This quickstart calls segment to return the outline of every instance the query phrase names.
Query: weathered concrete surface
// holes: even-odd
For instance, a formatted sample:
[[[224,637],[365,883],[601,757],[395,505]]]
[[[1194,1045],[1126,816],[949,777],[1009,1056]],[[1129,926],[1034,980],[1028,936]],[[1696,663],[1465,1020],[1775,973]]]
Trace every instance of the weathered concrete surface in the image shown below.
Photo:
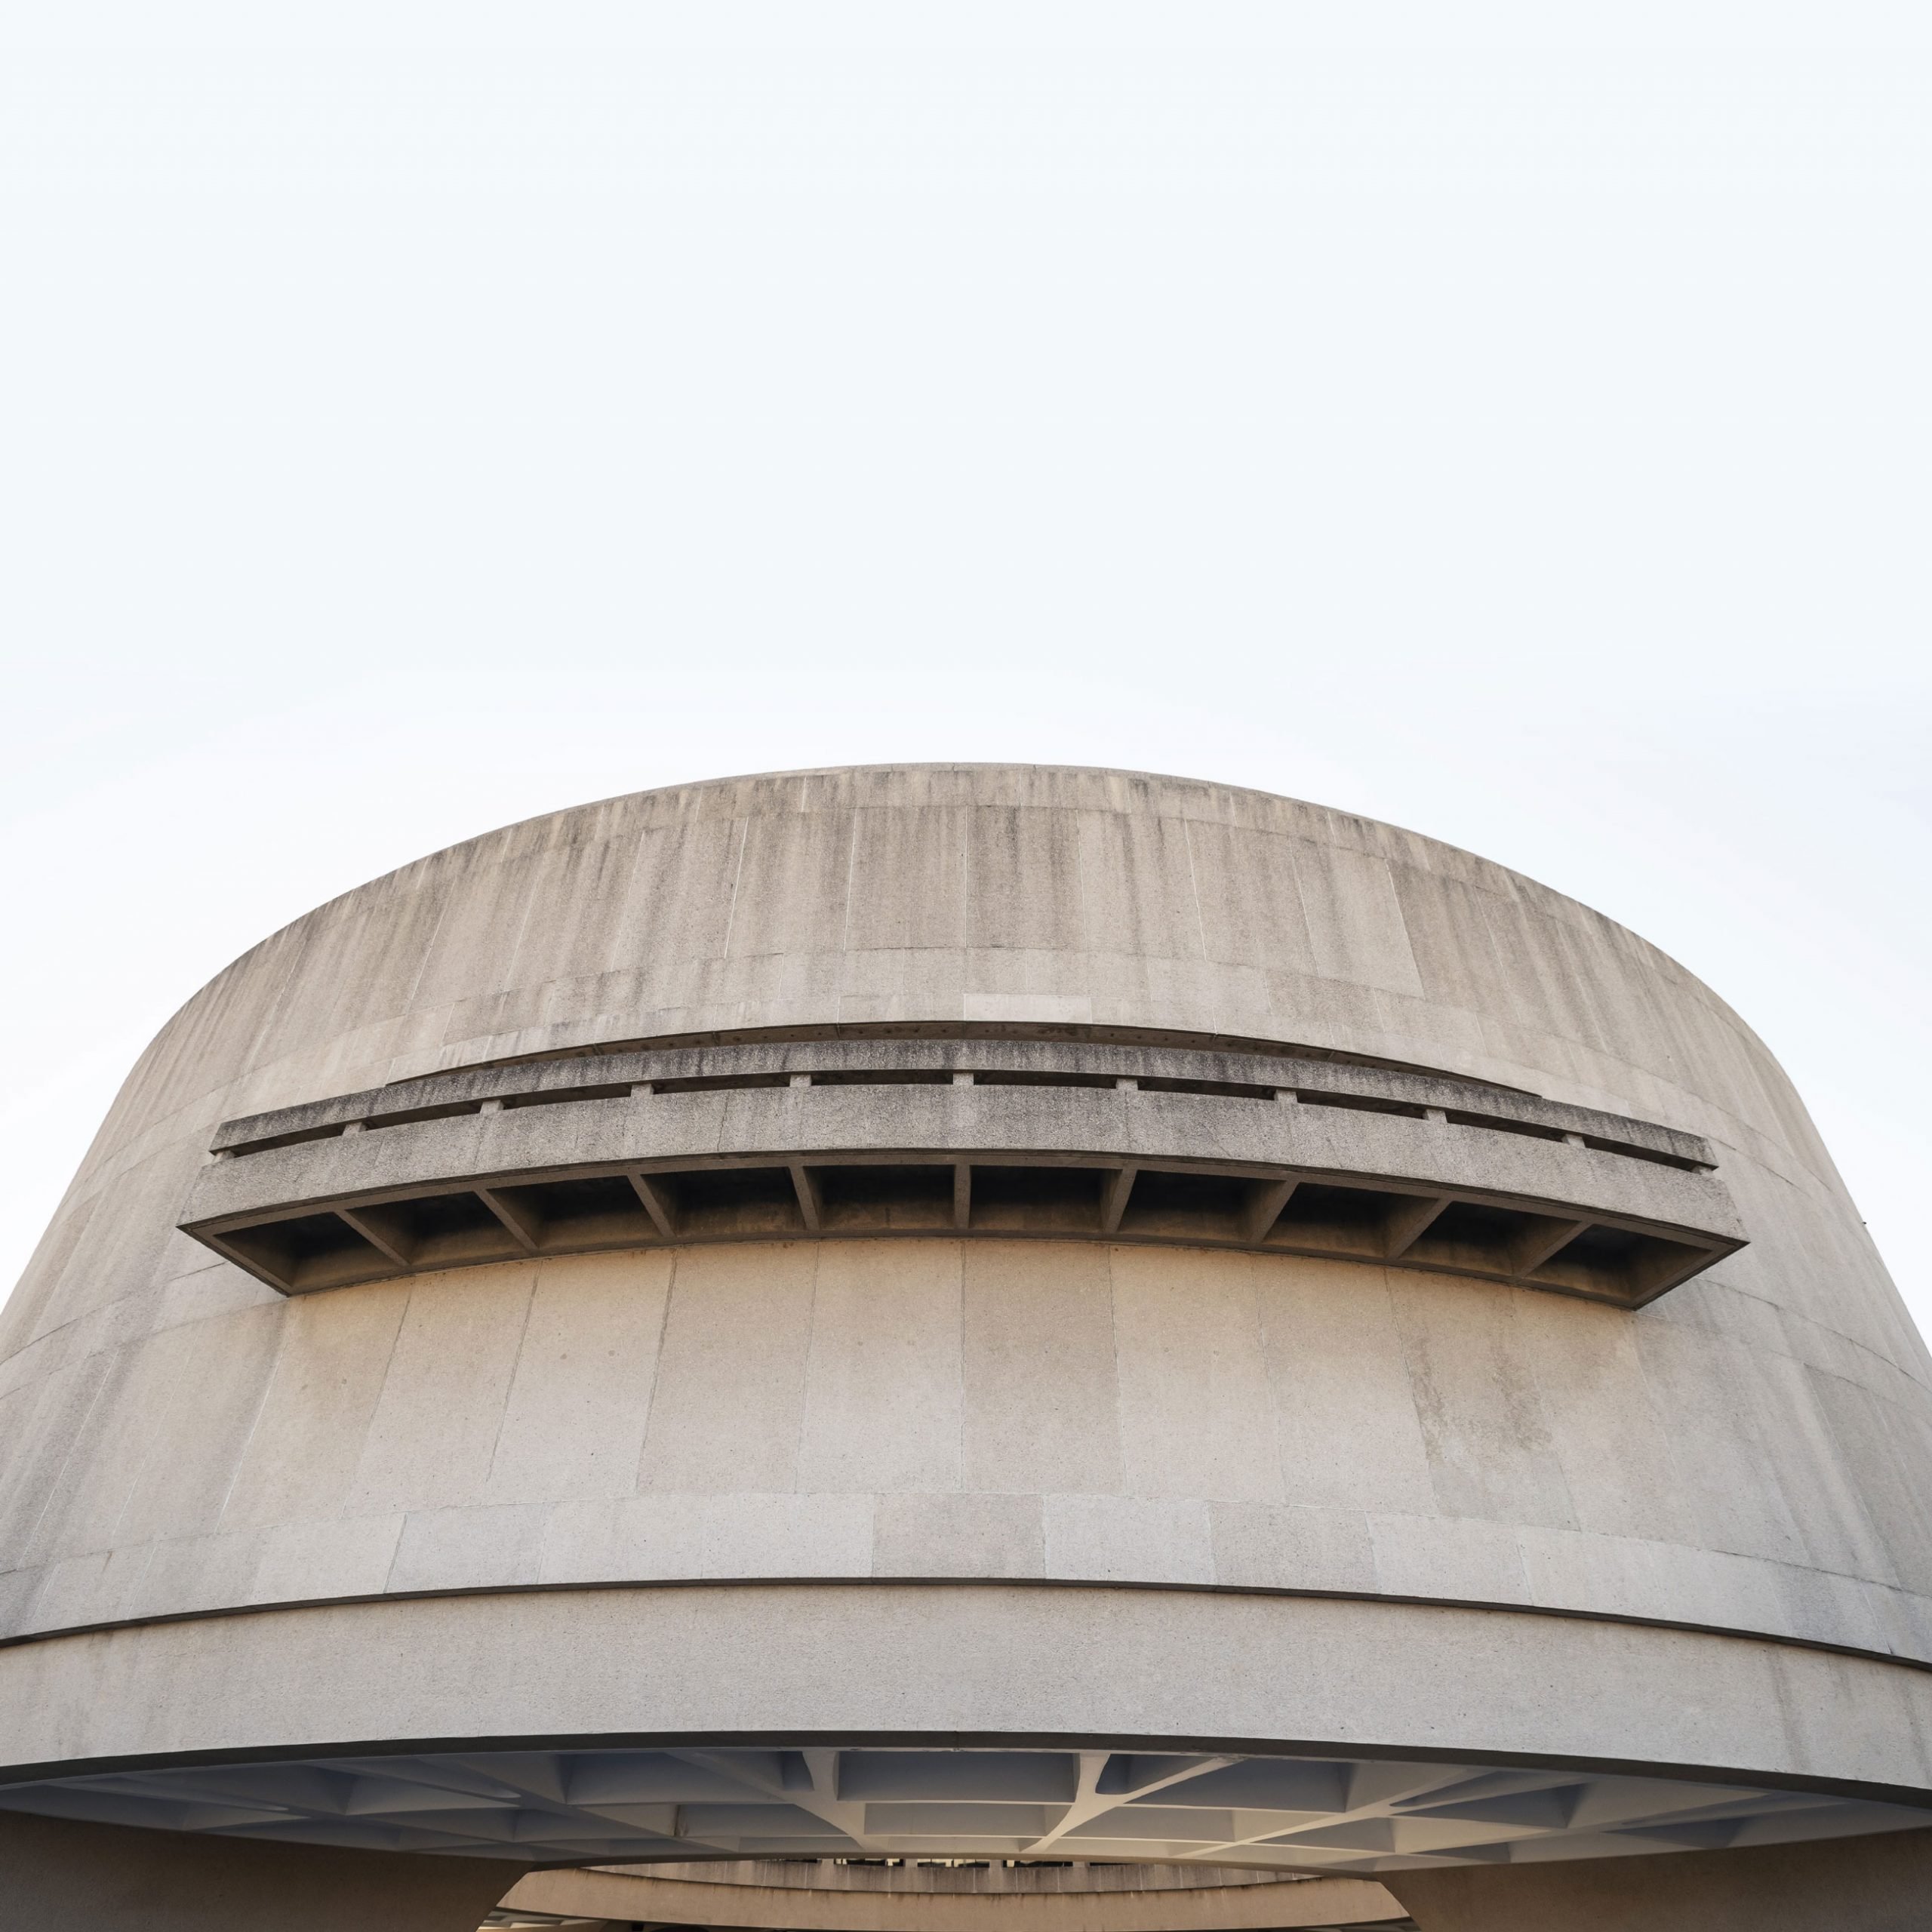
[[[770,1928],[770,1932],[1273,1932],[1273,1928],[1374,1924],[1401,1918],[1404,1910],[1380,1884],[1348,1878],[1153,1890],[1012,1891],[977,1895],[934,1892],[825,1890],[744,1884],[721,1884],[605,1871],[555,1871],[530,1874],[504,1895],[506,1909],[629,1923]]]
[[[961,1037],[807,1039],[609,1052],[576,1052],[566,1057],[460,1069],[224,1122],[210,1145],[226,1150],[277,1136],[365,1121],[445,1103],[561,1095],[588,1085],[765,1075],[774,1076],[893,1072],[1102,1076],[1110,1080],[1147,1075],[1292,1090],[1315,1100],[1324,1095],[1367,1097],[1414,1106],[1475,1110],[1485,1118],[1577,1132],[1708,1164],[1713,1156],[1702,1139],[1663,1125],[1442,1075],[1251,1050],[1220,1051],[1084,1037],[1078,1041],[984,1038],[960,1023]]]
[[[149,1932],[209,1932],[209,1928],[272,1927],[280,1932],[472,1932],[515,1878],[515,1869],[496,1861],[416,1858],[375,1852],[245,1842],[0,1813],[0,1924],[11,1932],[100,1932],[108,1926]]]
[[[1721,1384],[1724,1366],[1752,1358],[1697,1329],[1484,1284],[1281,1257],[1030,1242],[799,1243],[556,1259],[339,1291],[165,1330],[119,1358],[85,1360],[54,1383],[97,1399],[104,1443],[64,1468],[29,1437],[63,1512],[18,1525],[16,1628],[54,1629],[168,1612],[397,1591],[698,1577],[1007,1576],[1376,1592],[1647,1617],[1932,1655],[1932,1620],[1916,1595],[1839,1571],[1832,1560],[1848,1527],[1807,1503],[1799,1426],[1818,1386],[1778,1355],[1789,1414]]]
[[[826,1158],[882,1152],[1100,1157],[1124,1161],[1296,1168],[1317,1175],[1381,1177],[1474,1196],[1544,1200],[1734,1239],[1740,1230],[1720,1178],[1555,1140],[1329,1106],[1281,1106],[1186,1094],[949,1084],[882,1086],[829,1085],[605,1099],[445,1118],[274,1149],[204,1168],[183,1212],[189,1222],[322,1200],[579,1165],[593,1168],[811,1152]]]
[[[1001,1584],[774,1584],[433,1596],[124,1628],[0,1649],[0,1707],[22,1713],[6,1744],[18,1767],[108,1767],[140,1758],[283,1753],[325,1742],[337,1756],[376,1740],[435,1749],[466,1737],[506,1749],[554,1740],[788,1741],[842,1735],[906,1744],[927,1737],[955,1746],[1037,1739],[1134,1749],[1307,1750],[1617,1765],[1632,1773],[1836,1789],[1876,1801],[1919,1800],[1932,1786],[1932,1674],[1802,1648],[1585,1618],[1197,1590],[1073,1590]]]
[[[1335,1715],[1413,1749],[1516,1749],[1683,1764],[1738,1761],[1931,1790],[1921,1669],[1572,1617],[1670,1620],[1932,1660],[1932,1367],[1800,1103],[1768,1054],[1719,999],[1644,942],[1557,894],[1415,835],[1253,792],[1116,773],[943,767],[818,773],[683,787],[563,813],[451,849],[325,906],[235,964],[171,1021],[128,1082],[0,1326],[0,1629],[20,1632],[314,1600],[323,1648],[247,1663],[236,1624],[158,1624],[0,1653],[0,1738],[35,1762],[72,1762],[106,1735],[288,1741],[385,1737],[418,1691],[368,1655],[411,1606],[362,1596],[698,1577],[724,1589],[741,1655],[757,1654],[772,1577],[844,1577],[854,1606],[888,1601],[893,1578],[1032,1578],[943,1657],[994,1665],[1041,1603],[1078,1604],[1083,1629],[1142,1615],[1041,1581],[1155,1584],[1177,1645],[1234,1603],[1331,1619],[1369,1659],[1334,1678]],[[1751,1244],[1638,1315],[1467,1281],[1287,1257],[1004,1242],[776,1244],[516,1263],[285,1301],[174,1230],[220,1121],[505,1056],[743,1029],[952,1023],[1043,1032],[1090,1026],[1281,1042],[1500,1082],[1707,1140]],[[436,1599],[420,1664],[449,1737],[497,1721],[487,1672],[437,1670],[435,1644],[464,1660],[460,1604],[498,1604],[509,1690],[540,1635],[581,1672],[563,1703],[518,1724],[593,1724],[637,1651],[585,1647],[608,1607],[705,1591]],[[1291,1718],[1268,1677],[1177,1666],[1139,1728],[1275,1736]],[[1510,1703],[1457,1702],[1450,1642],[1515,1677]],[[118,1718],[66,1641],[100,1644],[134,1703]],[[700,1729],[737,1695],[716,1674],[673,1706]],[[1023,1730],[1060,1709],[1044,1680],[1008,1711]],[[1358,1593],[1356,1603],[1213,1595],[1215,1588]],[[1506,1615],[1386,1601],[1507,1603]],[[213,1660],[235,1656],[246,1706]]]
[[[19,1447],[0,1472],[0,1628],[35,1629],[251,1601],[375,1591],[460,1542],[474,1582],[574,1574],[586,1511],[605,1512],[617,1549],[664,1547],[634,1530],[678,1494],[777,1494],[829,1561],[848,1568],[876,1522],[916,1521],[930,1487],[883,1506],[911,1420],[889,1386],[841,1395],[850,1454],[749,1453],[734,1469],[702,1445],[706,1362],[736,1361],[734,1405],[815,1412],[842,1322],[934,1294],[936,1257],[814,1309],[813,1261],[692,1260],[669,1312],[659,1426],[648,1459],[603,1447],[556,1393],[574,1335],[617,1302],[639,1318],[611,1337],[628,1371],[645,1367],[666,1261],[521,1266],[293,1309],[171,1230],[220,1120],[475,1058],[713,1027],[995,1018],[1036,1029],[1088,1021],[1301,1041],[1481,1076],[1709,1137],[1753,1244],[1635,1320],[1313,1263],[1216,1270],[1207,1304],[1251,1342],[1229,1399],[1197,1402],[1209,1355],[1167,1349],[1146,1321],[1191,1272],[1165,1260],[1126,1295],[1088,1258],[1015,1261],[968,1299],[1004,1323],[1075,1343],[1045,1428],[1064,1473],[1008,1437],[1037,1365],[982,1325],[967,1345],[1013,1392],[915,1458],[919,1486],[1021,1492],[1001,1550],[1028,1548],[1032,1521],[1101,1511],[1139,1521],[1171,1502],[1196,1541],[1183,1575],[1538,1601],[1737,1625],[1932,1657],[1932,1415],[1924,1354],[1789,1085],[1722,1003],[1653,949],[1571,901],[1429,840],[1281,799],[1120,774],[979,769],[872,771],[733,782],[614,801],[489,835],[347,895],[257,949],[189,1004],[143,1059],[1,1323],[0,1426]],[[610,1358],[590,1399],[620,1417],[620,1446],[648,1433],[651,1395]],[[1101,1567],[1173,1580],[1143,1537],[1110,1531]],[[1174,1464],[1142,1432],[1192,1408],[1209,1417]],[[506,1504],[535,1512],[473,1525],[412,1518]],[[1101,1343],[1124,1319],[1128,1411]],[[1051,1505],[1060,1494],[1121,1497],[1119,1505]],[[804,1352],[760,1366],[775,1334]],[[430,1363],[463,1358],[441,1397]],[[699,1281],[741,1281],[712,1306]]]
[[[1523,1867],[1417,1872],[1391,1876],[1386,1884],[1426,1932],[1919,1932],[1932,1922],[1932,1831],[1894,1833],[1839,1842],[1722,1851],[1669,1853],[1652,1857]]]

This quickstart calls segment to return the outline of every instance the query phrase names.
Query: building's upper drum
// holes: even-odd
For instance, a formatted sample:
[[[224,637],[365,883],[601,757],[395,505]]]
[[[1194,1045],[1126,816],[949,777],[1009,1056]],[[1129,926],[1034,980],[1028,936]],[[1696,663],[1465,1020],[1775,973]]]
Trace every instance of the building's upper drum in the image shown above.
[[[903,1526],[955,1491],[1007,1521],[1029,1574],[1349,1589],[1723,1623],[1932,1657],[1932,1555],[1919,1500],[1929,1375],[1923,1349],[1789,1084],[1749,1029],[1681,968],[1604,917],[1503,869],[1407,832],[1252,791],[1104,771],[992,766],[870,768],[724,780],[636,795],[516,825],[429,857],[321,906],[235,962],[170,1022],[130,1078],[0,1324],[0,1389],[27,1447],[0,1476],[0,1598],[24,1630],[266,1601],[528,1580],[508,1545],[472,1575],[443,1549],[500,1506],[545,1528],[545,1576],[635,1581],[641,1559],[571,1543],[586,1494],[706,1525],[675,1574],[767,1575],[790,1558],[715,1500],[719,1469],[857,1574],[903,1574]],[[1074,1415],[1064,1453],[1015,1472],[1012,1407],[1032,1361],[1008,1345],[1058,1311],[1094,1344],[1036,1405]],[[876,1333],[908,1351],[876,1387],[842,1367]],[[609,1361],[620,1330],[632,1354],[583,1402],[562,1362]],[[715,1180],[719,1162],[752,1164],[774,1198]],[[1213,1438],[1181,1456],[1165,1402]],[[1314,1560],[1294,1540],[1318,1519],[1340,1554]]]
[[[709,782],[633,795],[522,823],[445,850],[326,903],[237,961],[176,1016],[130,1078],[69,1198],[69,1210],[137,1143],[159,1190],[183,1196],[220,1121],[466,1066],[621,1046],[909,1033],[1278,1048],[1475,1078],[1700,1135],[1772,1168],[1832,1220],[1856,1223],[1804,1111],[1773,1060],[1718,998],[1658,951],[1584,906],[1466,853],[1374,821],[1238,788],[1105,770],[1004,766],[896,766],[811,771]],[[12,1313],[16,1346],[73,1303],[39,1270]],[[106,1284],[95,1275],[79,1293],[94,1306]]]
[[[1096,1027],[1320,1049],[1473,1076],[1706,1132],[1733,1120],[1816,1155],[1808,1126],[1764,1052],[1718,999],[1664,956],[1587,909],[1463,852],[1370,820],[1235,788],[1098,770],[973,766],[866,768],[715,781],[632,795],[528,821],[454,847],[343,896],[283,931],[220,976],[157,1041],[135,1103],[149,1116],[228,1082],[232,1115],[454,1066],[577,1048],[773,1031],[961,1026],[1023,1037]]]

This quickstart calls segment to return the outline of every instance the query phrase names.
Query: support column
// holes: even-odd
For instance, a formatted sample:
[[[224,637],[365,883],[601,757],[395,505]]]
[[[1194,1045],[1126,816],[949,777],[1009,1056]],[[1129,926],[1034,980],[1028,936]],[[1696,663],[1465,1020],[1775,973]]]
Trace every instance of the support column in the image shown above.
[[[1932,1922],[1932,1829],[1743,1850],[1674,1853],[1537,1865],[1421,1870],[1383,1875],[1382,1881],[1426,1932],[1923,1932]]]
[[[0,1922],[25,1932],[472,1932],[524,1872],[515,1862],[355,1850],[181,1834],[0,1813]]]

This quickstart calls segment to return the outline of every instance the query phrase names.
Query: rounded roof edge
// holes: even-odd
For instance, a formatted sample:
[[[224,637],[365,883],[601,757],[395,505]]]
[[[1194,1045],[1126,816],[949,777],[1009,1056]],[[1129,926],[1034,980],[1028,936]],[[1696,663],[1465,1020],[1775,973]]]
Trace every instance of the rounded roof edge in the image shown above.
[[[614,793],[507,821],[405,861],[331,896],[278,927],[226,962],[182,1001],[155,1032],[157,1041],[201,998],[264,951],[348,903],[435,863],[546,823],[589,817],[637,802],[751,786],[894,774],[1008,774],[1118,781],[1246,798],[1386,833],[1531,889],[1549,901],[1632,941],[1663,968],[1698,990],[1761,1052],[1776,1063],[1770,1047],[1727,1001],[1682,961],[1641,934],[1577,897],[1477,851],[1392,820],[1249,784],[1131,768],[1001,760],[880,761],[724,774]]]

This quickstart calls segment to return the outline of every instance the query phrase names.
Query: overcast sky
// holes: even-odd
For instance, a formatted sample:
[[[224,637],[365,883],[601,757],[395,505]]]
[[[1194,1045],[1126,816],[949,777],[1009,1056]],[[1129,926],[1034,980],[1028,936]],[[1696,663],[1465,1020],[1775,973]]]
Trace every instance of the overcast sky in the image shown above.
[[[321,900],[460,837],[595,796],[724,773],[866,760],[1036,759],[1145,768],[1265,787],[1411,825],[1526,872],[1635,927],[1712,983],[1766,1038],[1803,1089],[1923,1327],[1932,1328],[1922,1226],[1932,1149],[1927,836],[1932,831],[1932,8],[1908,5],[1026,5],[98,6],[0,5],[0,795],[2,1278],[11,1281],[132,1058],[171,1010],[234,955]]]

